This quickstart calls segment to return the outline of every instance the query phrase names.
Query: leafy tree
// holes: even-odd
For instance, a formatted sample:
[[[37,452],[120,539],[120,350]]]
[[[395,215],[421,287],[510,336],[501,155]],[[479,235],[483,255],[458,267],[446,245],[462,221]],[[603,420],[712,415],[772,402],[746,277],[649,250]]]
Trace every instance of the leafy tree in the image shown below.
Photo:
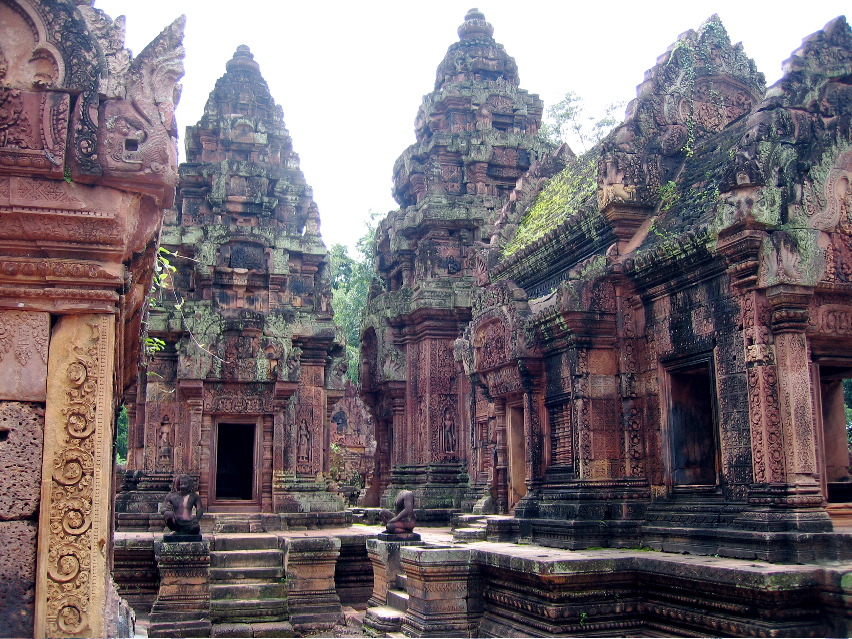
[[[578,142],[582,152],[586,151],[608,134],[620,121],[617,115],[624,106],[624,102],[614,102],[606,106],[602,115],[588,115],[583,100],[577,93],[570,91],[565,94],[561,100],[549,107],[546,112],[546,118],[542,125],[541,132],[542,137],[550,143],[556,145],[566,142]]]
[[[332,304],[335,322],[343,329],[347,344],[347,357],[349,364],[348,377],[356,384],[358,380],[358,368],[360,349],[360,329],[374,272],[375,259],[374,246],[377,213],[371,213],[370,220],[366,222],[366,231],[356,244],[356,258],[350,257],[346,245],[334,244],[329,251],[329,264],[333,295]]]
[[[116,463],[125,465],[128,451],[127,439],[128,435],[128,416],[126,407],[122,406],[117,418],[115,434],[115,441]]]

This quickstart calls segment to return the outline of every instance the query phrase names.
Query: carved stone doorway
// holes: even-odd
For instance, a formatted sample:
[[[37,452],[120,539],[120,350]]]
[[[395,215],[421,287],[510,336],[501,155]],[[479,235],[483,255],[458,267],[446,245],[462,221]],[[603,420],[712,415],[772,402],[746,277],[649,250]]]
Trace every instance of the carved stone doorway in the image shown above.
[[[694,361],[668,370],[668,413],[667,417],[669,435],[671,483],[673,488],[694,489],[701,487],[714,489],[719,483],[719,452],[715,394],[711,363],[709,359]]]
[[[256,510],[259,503],[257,473],[259,454],[257,448],[258,440],[256,423],[236,423],[222,422],[217,424],[214,448],[215,454],[211,486],[211,510],[228,511],[226,510],[245,511]]]
[[[815,397],[815,406],[821,427],[817,428],[817,456],[823,494],[828,503],[852,503],[852,478],[849,471],[850,460],[844,394],[844,381],[852,378],[852,367],[845,365],[819,365],[814,367],[815,377],[814,389],[819,389],[819,397]]]
[[[510,513],[526,493],[526,444],[524,428],[524,411],[521,405],[508,407],[507,416],[508,420],[507,429],[508,469],[507,477],[508,481],[508,508]]]

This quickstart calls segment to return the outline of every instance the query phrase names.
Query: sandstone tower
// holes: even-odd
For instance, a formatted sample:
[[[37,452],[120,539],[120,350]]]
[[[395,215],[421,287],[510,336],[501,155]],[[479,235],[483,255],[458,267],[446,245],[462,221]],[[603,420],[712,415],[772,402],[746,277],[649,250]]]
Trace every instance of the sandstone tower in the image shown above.
[[[544,151],[537,136],[543,107],[540,98],[520,88],[516,63],[492,37],[493,28],[478,10],[472,9],[458,30],[459,41],[450,46],[438,69],[434,90],[424,97],[415,122],[416,142],[401,154],[394,167],[394,195],[401,208],[390,213],[376,231],[377,268],[384,287],[370,298],[362,336],[361,382],[365,398],[372,405],[376,418],[377,455],[372,500],[405,487],[415,491],[420,508],[432,510],[438,520],[460,505],[468,484],[467,460],[477,446],[470,430],[469,382],[453,356],[453,343],[470,317],[470,297],[474,279],[473,249],[488,233],[515,182]]]
[[[161,240],[174,271],[149,319],[149,335],[164,341],[164,348],[153,355],[138,384],[134,424],[129,437],[128,468],[143,472],[130,477],[130,489],[134,481],[190,473],[198,477],[200,493],[212,512],[272,513],[341,511],[343,503],[327,489],[329,408],[342,394],[342,341],[332,320],[325,248],[319,234],[319,216],[284,124],[282,108],[276,105],[248,47],[239,46],[210,95],[200,122],[186,129],[187,162],[181,164],[177,208],[166,221]],[[146,526],[129,514],[123,516],[129,526]]]

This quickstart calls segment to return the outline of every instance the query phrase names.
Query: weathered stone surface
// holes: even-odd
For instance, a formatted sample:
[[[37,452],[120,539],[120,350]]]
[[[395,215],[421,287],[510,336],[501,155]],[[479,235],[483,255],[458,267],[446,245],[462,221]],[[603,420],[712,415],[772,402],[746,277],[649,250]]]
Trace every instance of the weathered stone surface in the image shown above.
[[[0,554],[0,635],[8,637],[32,637],[34,631],[36,555],[36,536],[37,528],[34,521],[0,521],[0,533],[8,550]]]
[[[537,96],[518,88],[517,64],[492,37],[493,28],[476,9],[469,11],[459,30],[459,41],[451,45],[438,69],[434,92],[425,96],[415,122],[416,142],[399,157],[394,168],[394,195],[401,207],[380,223],[375,236],[382,289],[372,291],[362,334],[361,379],[363,395],[376,417],[376,467],[365,505],[377,506],[380,492],[383,507],[390,507],[397,490],[408,489],[415,493],[417,509],[428,509],[445,522],[460,505],[468,479],[466,464],[473,444],[463,429],[470,419],[468,379],[453,359],[453,342],[469,313],[476,241],[486,236],[515,181],[544,153],[545,146],[537,137],[543,105]]]
[[[358,396],[357,386],[347,379],[344,384],[344,395],[330,410],[332,424],[330,436],[331,442],[340,448],[339,454],[332,449],[331,458],[331,467],[332,477],[341,484],[341,490],[351,491],[346,495],[351,505],[355,505],[360,489],[365,485],[367,476],[373,473],[376,445],[374,433],[375,427],[374,419],[366,405]]]
[[[372,292],[362,339],[362,393],[376,416],[376,468],[370,495],[388,502],[400,487],[414,491],[419,509],[458,508],[515,515],[513,526],[493,525],[526,541],[567,548],[648,546],[671,551],[798,562],[845,557],[847,543],[835,535],[825,503],[852,500],[841,381],[850,378],[848,342],[852,300],[849,203],[852,157],[847,147],[852,100],[843,79],[852,68],[852,33],[842,17],[806,39],[787,64],[784,78],[770,90],[740,44],[732,44],[717,16],[681,35],[648,72],[622,124],[580,158],[563,147],[546,156],[523,136],[537,126],[532,102],[526,102],[526,123],[501,121],[499,104],[518,104],[517,71],[491,37],[492,30],[481,14],[471,10],[417,118],[417,141],[394,166],[395,194],[403,208],[390,214],[377,230],[378,273],[384,284]],[[468,120],[467,88],[498,77],[507,88]],[[481,157],[462,143],[472,136],[490,149]],[[518,145],[499,145],[505,130],[512,130]],[[484,241],[462,248],[469,234]]]
[[[37,582],[36,634],[84,636],[102,627],[109,577],[107,557],[102,548],[111,533],[112,461],[113,386],[115,359],[115,324],[113,316],[102,314],[61,316],[54,327],[49,352],[49,370],[56,371],[48,380],[42,472],[42,495],[45,501],[39,511],[39,530],[45,534],[38,547],[38,567],[43,578]]]
[[[240,45],[210,95],[201,121],[187,129],[187,162],[181,165],[177,208],[165,222],[161,239],[174,272],[162,295],[162,304],[150,313],[148,334],[163,340],[165,347],[151,358],[136,394],[140,419],[130,424],[128,469],[145,472],[183,472],[198,477],[198,491],[211,512],[341,512],[343,499],[328,490],[330,467],[326,413],[330,402],[342,395],[343,341],[332,319],[330,279],[325,248],[320,237],[318,211],[302,173],[280,107],[276,105],[248,47]]]
[[[158,594],[151,610],[148,631],[149,637],[211,637],[209,576],[210,560],[210,550],[208,541],[180,542],[154,541],[154,548],[160,579]]]
[[[98,637],[131,630],[116,598],[108,573],[113,489],[113,429],[117,400],[137,376],[143,308],[152,280],[155,247],[165,207],[172,204],[176,173],[173,113],[182,66],[182,18],[169,27],[135,59],[123,47],[123,26],[96,9],[65,0],[11,1],[0,6],[4,35],[0,57],[0,209],[3,219],[0,229],[0,454],[2,469],[0,519],[22,517],[29,521],[4,521],[5,559],[24,562],[4,579],[5,597],[19,597],[20,611],[1,615],[10,636]],[[110,164],[116,153],[132,152],[131,166],[117,167]],[[32,578],[31,556],[37,558],[35,597],[25,581]],[[121,141],[114,135],[118,129],[135,132]]]
[[[47,352],[50,317],[48,313],[34,313],[18,311],[0,311],[0,399],[15,399],[19,401],[44,401],[46,396],[47,362]]]
[[[32,518],[37,512],[40,496],[44,427],[44,410],[41,404],[8,401],[0,403],[0,520],[7,520]]]
[[[344,624],[344,617],[339,597],[335,589],[335,563],[340,553],[341,543],[339,539],[327,537],[295,538],[287,540],[287,553],[286,566],[288,582],[287,588],[290,611],[290,622],[296,631],[303,632],[331,629],[335,625]]]

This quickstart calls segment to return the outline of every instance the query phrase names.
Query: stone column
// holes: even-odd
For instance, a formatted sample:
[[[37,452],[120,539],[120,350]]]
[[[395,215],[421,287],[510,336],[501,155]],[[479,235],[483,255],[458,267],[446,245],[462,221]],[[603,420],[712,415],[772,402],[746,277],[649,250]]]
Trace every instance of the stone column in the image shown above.
[[[34,636],[93,637],[104,636],[104,615],[108,574],[108,550],[111,534],[112,456],[114,401],[115,317],[109,314],[61,316],[53,330],[49,350],[43,462],[41,477],[41,505],[39,518],[35,615]]]
[[[755,484],[749,489],[749,499],[752,509],[740,518],[739,523],[751,528],[770,531],[831,531],[832,525],[829,516],[821,507],[823,499],[820,488],[816,458],[816,434],[808,342],[805,333],[812,290],[806,287],[784,284],[767,288],[766,297],[773,344],[756,343],[746,347],[746,360],[749,370],[750,413]]]
[[[495,400],[495,441],[496,457],[492,472],[492,490],[496,500],[498,513],[506,513],[508,509],[508,460],[506,408],[505,399],[499,398]]]
[[[296,538],[288,540],[287,548],[286,571],[288,582],[288,595],[291,624],[296,631],[305,632],[331,629],[334,625],[345,623],[340,600],[336,592],[334,578],[336,561],[340,553],[341,541],[336,538]]]
[[[407,576],[408,607],[402,626],[403,633],[410,637],[474,637],[483,611],[480,585],[472,549],[423,546],[400,549],[401,565]]]
[[[180,542],[155,541],[154,548],[160,579],[159,592],[151,610],[148,637],[211,637],[209,578],[210,555],[209,542],[201,540]]]
[[[390,451],[391,459],[388,470],[392,470],[394,466],[403,463],[411,463],[409,459],[411,452],[406,447],[405,442],[407,438],[408,432],[406,425],[406,399],[404,395],[400,393],[394,393],[390,396],[392,415],[392,450]]]

